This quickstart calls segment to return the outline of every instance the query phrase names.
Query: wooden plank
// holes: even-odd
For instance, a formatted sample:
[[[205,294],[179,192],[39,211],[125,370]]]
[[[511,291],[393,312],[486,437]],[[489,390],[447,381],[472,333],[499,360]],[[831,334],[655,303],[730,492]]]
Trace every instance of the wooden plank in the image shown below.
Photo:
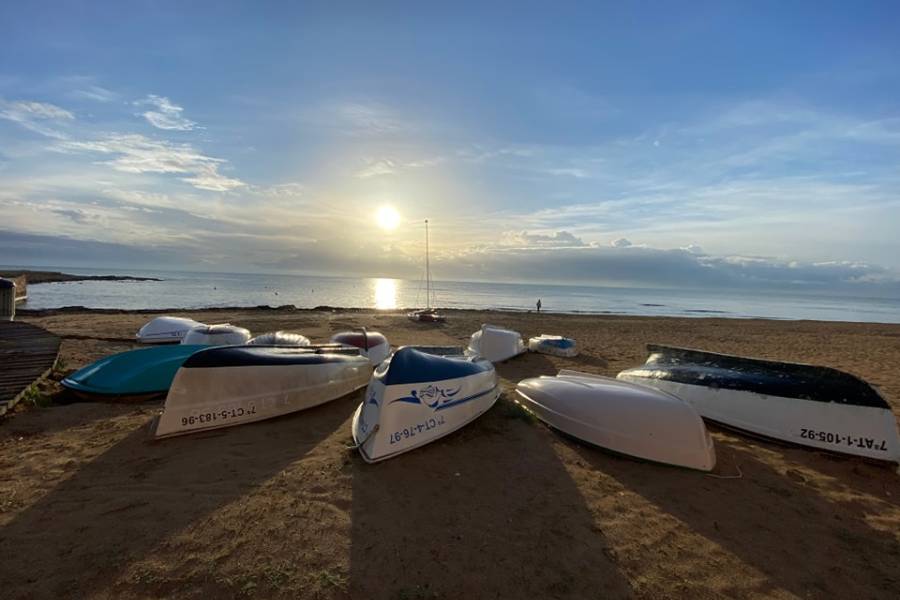
[[[57,360],[60,344],[60,338],[41,328],[27,323],[13,321],[0,323],[0,417],[17,403],[32,384],[44,377],[51,371]]]

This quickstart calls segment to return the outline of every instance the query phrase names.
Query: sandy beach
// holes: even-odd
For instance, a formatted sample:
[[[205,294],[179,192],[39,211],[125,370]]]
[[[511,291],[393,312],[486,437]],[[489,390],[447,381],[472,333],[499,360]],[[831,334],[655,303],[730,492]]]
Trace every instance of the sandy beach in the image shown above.
[[[577,444],[529,418],[512,403],[517,380],[568,368],[609,375],[644,362],[646,343],[663,343],[780,360],[821,364],[852,372],[878,387],[900,416],[900,325],[751,320],[657,318],[451,311],[445,326],[413,324],[395,312],[243,309],[178,312],[208,323],[229,322],[259,333],[283,328],[322,342],[335,332],[363,325],[384,332],[393,344],[461,344],[484,322],[510,327],[528,336],[552,332],[577,338],[582,355],[568,360],[529,353],[497,366],[505,390],[495,408],[461,432],[385,463],[369,465],[350,449],[350,418],[362,392],[305,412],[265,422],[157,442],[146,441],[146,426],[162,403],[54,403],[59,387],[52,380],[42,385],[49,406],[21,406],[0,424],[0,596],[7,598],[671,598],[897,598],[900,588],[900,476],[890,467],[712,429],[719,463],[712,475],[637,461]],[[59,377],[105,355],[134,348],[133,333],[156,313],[62,310],[20,316],[63,337]]]

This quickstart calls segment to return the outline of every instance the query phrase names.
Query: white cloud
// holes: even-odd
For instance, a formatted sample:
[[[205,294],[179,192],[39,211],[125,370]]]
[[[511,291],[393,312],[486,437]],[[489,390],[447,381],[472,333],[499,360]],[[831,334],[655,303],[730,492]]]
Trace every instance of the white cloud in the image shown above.
[[[542,247],[547,248],[560,248],[581,247],[586,245],[583,240],[567,231],[558,231],[548,234],[530,233],[526,231],[513,232],[507,231],[502,234],[501,239],[501,244],[509,246],[524,248]]]
[[[197,123],[186,118],[182,115],[183,111],[182,107],[172,103],[167,97],[152,94],[141,100],[134,103],[139,106],[144,105],[151,105],[156,109],[147,111],[141,114],[151,125],[160,129],[167,130],[189,131],[196,128]]]
[[[111,134],[103,138],[90,141],[66,141],[58,144],[57,149],[68,152],[79,151],[113,155],[112,159],[106,162],[113,168],[124,173],[171,173],[188,175],[180,179],[199,189],[214,191],[227,191],[246,185],[242,181],[219,174],[219,167],[226,161],[204,155],[188,144],[179,144],[148,138],[139,134]]]
[[[376,160],[368,159],[367,166],[356,173],[356,177],[361,178],[367,178],[394,174],[404,170],[424,168],[435,166],[443,162],[443,157],[433,157],[431,158],[420,159],[409,161],[402,161],[390,159],[380,159]]]
[[[105,88],[95,85],[90,85],[84,88],[72,91],[68,95],[75,98],[91,100],[106,103],[114,101],[118,99],[119,95]]]
[[[399,166],[395,161],[388,159],[380,159],[382,160],[370,161],[368,165],[355,174],[359,178],[367,178],[393,174],[398,170]]]
[[[590,174],[586,170],[578,168],[551,168],[546,170],[547,173],[556,176],[566,176],[580,179],[589,178]]]
[[[75,119],[74,114],[53,104],[31,101],[24,101],[8,102],[0,99],[0,118],[14,122],[30,130],[45,136],[60,139],[66,139],[66,135],[52,127],[48,127],[46,123],[53,123],[58,124]]]
[[[618,238],[610,243],[611,246],[617,248],[623,248],[630,247],[633,245],[631,241],[626,238]]]

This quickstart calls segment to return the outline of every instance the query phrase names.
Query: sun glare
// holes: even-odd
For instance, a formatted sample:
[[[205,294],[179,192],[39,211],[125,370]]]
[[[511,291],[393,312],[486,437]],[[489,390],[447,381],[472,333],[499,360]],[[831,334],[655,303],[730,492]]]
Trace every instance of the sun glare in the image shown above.
[[[376,218],[377,223],[382,229],[389,230],[394,230],[399,224],[401,219],[399,214],[393,207],[387,206],[383,206],[377,211]]]
[[[397,309],[397,295],[396,280],[380,278],[374,280],[374,296],[376,309]]]

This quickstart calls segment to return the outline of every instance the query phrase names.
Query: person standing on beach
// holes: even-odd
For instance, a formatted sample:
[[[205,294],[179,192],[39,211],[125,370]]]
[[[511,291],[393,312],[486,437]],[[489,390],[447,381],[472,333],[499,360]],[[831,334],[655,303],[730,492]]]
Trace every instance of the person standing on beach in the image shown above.
[[[539,298],[536,303],[537,312],[539,313],[541,311],[542,303],[540,298]]]

